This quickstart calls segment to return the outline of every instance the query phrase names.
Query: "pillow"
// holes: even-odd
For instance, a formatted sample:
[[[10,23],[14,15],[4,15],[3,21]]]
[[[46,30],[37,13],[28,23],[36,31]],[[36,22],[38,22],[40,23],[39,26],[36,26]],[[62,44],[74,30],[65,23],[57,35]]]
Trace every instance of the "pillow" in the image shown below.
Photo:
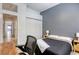
[[[42,53],[49,47],[50,47],[44,40],[40,39],[38,39],[37,42],[37,44],[39,48]]]
[[[59,36],[59,40],[61,40],[69,43],[72,44],[72,38],[69,37]]]
[[[57,39],[58,37],[58,35],[49,35],[48,38]]]
[[[72,44],[72,41],[73,39],[69,37],[60,36],[56,35],[49,35],[48,38],[54,39],[67,42],[71,44]]]

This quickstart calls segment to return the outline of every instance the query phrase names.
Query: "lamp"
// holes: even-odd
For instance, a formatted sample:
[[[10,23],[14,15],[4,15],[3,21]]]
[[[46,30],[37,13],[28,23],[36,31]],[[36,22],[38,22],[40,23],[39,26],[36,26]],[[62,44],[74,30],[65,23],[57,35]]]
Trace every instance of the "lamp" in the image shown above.
[[[48,37],[49,33],[49,30],[46,30],[46,34]]]
[[[77,31],[76,36],[76,37],[79,41],[79,33]]]
[[[76,33],[76,37],[79,37],[79,33]]]

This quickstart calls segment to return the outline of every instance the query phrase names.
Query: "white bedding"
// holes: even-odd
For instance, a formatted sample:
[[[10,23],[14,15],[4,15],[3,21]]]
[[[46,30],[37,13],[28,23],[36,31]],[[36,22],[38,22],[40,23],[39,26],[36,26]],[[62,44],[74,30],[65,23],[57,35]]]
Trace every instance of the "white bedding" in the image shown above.
[[[40,39],[38,39],[37,42],[37,44],[42,54],[48,47],[50,47],[44,40]]]

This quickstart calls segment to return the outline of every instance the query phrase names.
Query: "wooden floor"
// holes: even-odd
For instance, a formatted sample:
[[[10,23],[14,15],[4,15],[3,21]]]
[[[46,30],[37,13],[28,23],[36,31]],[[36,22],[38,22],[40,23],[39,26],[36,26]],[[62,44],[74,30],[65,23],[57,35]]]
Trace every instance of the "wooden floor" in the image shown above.
[[[11,40],[13,41],[1,43],[0,46],[0,55],[21,55],[18,53],[25,53],[26,55],[30,55],[28,53],[24,52],[17,47],[16,48],[16,44],[15,40]]]
[[[16,46],[14,42],[15,41],[10,41],[12,42],[5,42],[0,44],[0,55],[15,55],[16,53]]]

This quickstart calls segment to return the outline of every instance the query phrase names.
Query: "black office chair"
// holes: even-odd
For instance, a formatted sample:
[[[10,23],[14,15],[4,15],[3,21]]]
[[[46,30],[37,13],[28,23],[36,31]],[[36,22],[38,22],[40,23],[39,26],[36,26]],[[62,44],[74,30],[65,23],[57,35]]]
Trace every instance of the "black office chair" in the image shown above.
[[[37,40],[34,36],[28,35],[27,38],[26,44],[25,45],[17,46],[19,48],[24,52],[26,52],[30,55],[33,55],[35,52]]]

